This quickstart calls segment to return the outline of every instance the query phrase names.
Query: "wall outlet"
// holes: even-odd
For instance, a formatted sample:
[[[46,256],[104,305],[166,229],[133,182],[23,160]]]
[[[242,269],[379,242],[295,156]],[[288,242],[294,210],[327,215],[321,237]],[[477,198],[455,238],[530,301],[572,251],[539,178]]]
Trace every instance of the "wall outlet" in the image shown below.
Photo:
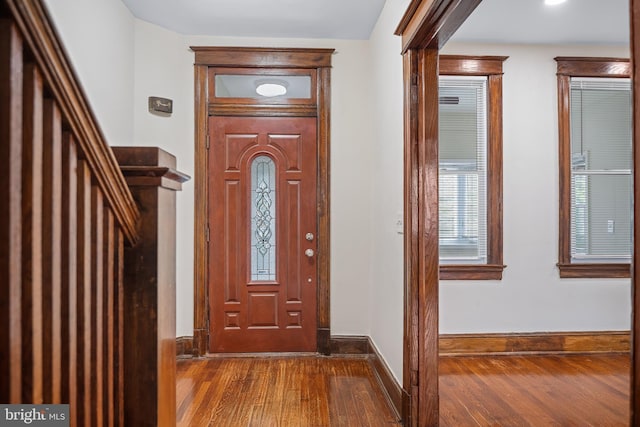
[[[614,220],[608,220],[607,223],[607,232],[610,233],[614,233],[614,230],[615,224]]]

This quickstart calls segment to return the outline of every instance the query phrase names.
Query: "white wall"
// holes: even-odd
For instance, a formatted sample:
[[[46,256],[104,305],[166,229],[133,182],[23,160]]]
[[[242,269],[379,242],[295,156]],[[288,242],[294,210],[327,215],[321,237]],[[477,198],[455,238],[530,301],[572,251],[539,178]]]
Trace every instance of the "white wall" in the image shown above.
[[[403,236],[396,232],[395,222],[402,211],[402,148],[402,66],[399,37],[391,35],[410,0],[388,0],[370,41],[223,38],[183,36],[133,18],[118,0],[46,0],[82,83],[109,142],[115,145],[156,145],[178,156],[178,169],[193,176],[194,152],[193,54],[189,45],[215,45],[337,48],[332,71],[331,193],[331,325],[333,334],[370,335],[397,378],[402,378]],[[448,44],[443,53],[509,55],[504,67],[504,251],[507,267],[502,281],[462,282],[444,281],[440,287],[440,324],[442,333],[541,331],[619,330],[629,329],[630,311],[629,280],[559,279],[555,265],[557,258],[558,173],[555,56],[628,56],[625,48],[570,46],[557,47],[539,46]],[[177,335],[193,335],[193,180],[178,195]],[[157,117],[147,112],[147,96],[162,96],[175,100],[172,117]]]
[[[177,155],[179,169],[193,176],[194,140],[194,110],[193,55],[188,46],[247,46],[336,48],[337,53],[333,56],[331,110],[331,325],[333,334],[369,335],[369,286],[371,279],[371,218],[373,209],[371,197],[372,155],[371,140],[368,68],[369,60],[368,42],[364,41],[198,37],[183,36],[136,19],[135,29],[136,48],[135,123],[135,142],[141,145],[157,145]],[[193,182],[188,182],[178,197],[178,208],[177,335],[193,335]],[[174,99],[174,114],[169,118],[153,116],[146,111],[147,96],[164,96]]]
[[[189,49],[189,45],[214,45],[336,48],[332,72],[332,139],[331,143],[332,203],[332,269],[331,310],[332,332],[336,334],[369,335],[369,299],[371,235],[371,158],[368,92],[369,53],[366,41],[226,38],[191,37],[180,35],[134,18],[120,1],[110,0],[45,0],[106,139],[111,145],[136,145],[159,146],[178,157],[178,169],[193,176],[194,172],[193,85],[193,54]],[[177,335],[193,335],[193,181],[189,181],[178,194],[177,265]],[[167,97],[174,100],[174,111],[171,117],[157,117],[147,112],[147,96]]]
[[[371,338],[397,379],[402,383],[403,343],[403,296],[404,288],[403,235],[398,233],[396,223],[403,213],[403,89],[401,39],[393,34],[408,4],[409,0],[387,0],[370,40],[372,62],[370,87],[372,111],[371,124],[374,134],[372,142],[373,162],[372,188],[373,212],[371,236],[372,242],[371,267],[371,309],[370,314]]]
[[[478,55],[509,55],[504,65],[503,97],[504,119],[504,261],[507,266],[502,281],[442,281],[440,285],[440,333],[628,330],[630,326],[630,279],[560,279],[556,265],[558,258],[558,133],[557,115],[556,56],[583,56],[628,57],[629,51],[623,47],[492,45],[456,44],[446,44],[442,53]]]
[[[135,19],[135,90],[133,95],[134,139],[136,145],[145,146],[157,146],[176,156],[178,170],[194,177],[194,116],[193,55],[185,44],[182,36]],[[193,283],[194,225],[194,184],[193,179],[183,184],[182,191],[177,193],[176,254],[176,336],[193,336],[193,303],[194,287]],[[167,118],[148,113],[148,96],[157,96],[173,99],[173,113]]]
[[[72,63],[108,143],[112,145],[132,145],[134,124],[133,111],[134,75],[134,18],[122,2],[111,0],[44,0],[72,62]]]
[[[504,68],[504,256],[507,267],[502,281],[442,281],[440,287],[440,333],[628,330],[630,326],[630,281],[626,279],[560,279],[556,266],[558,239],[558,137],[555,56],[602,56],[629,57],[628,48],[621,47],[483,45],[449,43],[441,53],[476,55],[508,55]],[[402,208],[403,183],[402,178],[402,68],[400,39],[391,35],[407,4],[402,0],[388,0],[371,38],[373,105],[374,153],[372,198],[374,203],[372,236],[371,337],[398,379],[402,378],[403,254],[402,236],[397,234],[394,225]]]

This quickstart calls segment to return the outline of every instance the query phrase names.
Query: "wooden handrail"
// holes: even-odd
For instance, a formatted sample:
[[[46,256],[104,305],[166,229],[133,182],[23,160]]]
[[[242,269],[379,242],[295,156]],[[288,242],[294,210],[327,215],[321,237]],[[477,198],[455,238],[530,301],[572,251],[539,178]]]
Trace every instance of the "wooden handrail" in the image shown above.
[[[134,261],[126,261],[125,250],[133,251],[159,244],[157,240],[152,243],[141,237],[140,211],[116,160],[99,127],[41,0],[1,0],[0,5],[0,193],[0,383],[0,402],[15,404],[69,404],[70,426],[124,425],[127,405],[138,396],[125,394],[124,366],[137,350],[135,345],[127,345],[125,323],[132,310],[142,318],[152,316],[147,307],[139,307],[126,300],[137,283],[124,275]],[[165,316],[164,321],[175,323],[175,317]],[[171,408],[170,396],[162,401]],[[145,381],[145,376],[137,376],[136,380]]]
[[[116,160],[99,127],[85,95],[79,84],[64,48],[46,11],[40,0],[4,0],[11,13],[16,24],[20,31],[25,43],[34,57],[45,82],[56,100],[65,119],[94,175],[95,180],[103,191],[108,202],[129,243],[133,245],[137,240],[136,224],[140,214],[120,170]]]

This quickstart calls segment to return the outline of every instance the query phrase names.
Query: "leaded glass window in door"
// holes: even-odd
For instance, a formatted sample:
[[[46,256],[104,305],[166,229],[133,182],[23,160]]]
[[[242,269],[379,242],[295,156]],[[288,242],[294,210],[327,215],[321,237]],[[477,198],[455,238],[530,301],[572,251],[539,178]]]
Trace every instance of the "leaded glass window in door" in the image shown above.
[[[276,281],[276,169],[274,161],[270,157],[262,155],[255,158],[251,164],[251,281]]]

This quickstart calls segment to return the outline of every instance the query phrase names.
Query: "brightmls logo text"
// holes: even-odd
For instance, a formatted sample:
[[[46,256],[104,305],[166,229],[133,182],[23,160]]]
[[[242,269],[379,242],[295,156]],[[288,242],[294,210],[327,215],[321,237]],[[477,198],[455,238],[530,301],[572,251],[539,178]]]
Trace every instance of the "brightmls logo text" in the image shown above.
[[[26,405],[18,404],[10,405],[0,404],[0,427],[25,425],[69,427],[69,405],[65,404],[47,405]]]

